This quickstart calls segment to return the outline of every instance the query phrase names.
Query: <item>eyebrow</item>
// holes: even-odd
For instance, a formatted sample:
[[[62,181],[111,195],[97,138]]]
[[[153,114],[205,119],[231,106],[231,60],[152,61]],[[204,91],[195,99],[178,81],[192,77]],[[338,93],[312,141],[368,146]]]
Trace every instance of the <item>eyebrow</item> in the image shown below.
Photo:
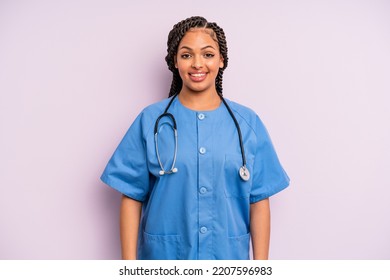
[[[207,46],[206,46],[200,49],[203,50],[209,48],[211,48],[215,50],[215,48],[213,46],[209,45]],[[193,49],[187,46],[183,46],[179,49],[187,49],[192,51]]]

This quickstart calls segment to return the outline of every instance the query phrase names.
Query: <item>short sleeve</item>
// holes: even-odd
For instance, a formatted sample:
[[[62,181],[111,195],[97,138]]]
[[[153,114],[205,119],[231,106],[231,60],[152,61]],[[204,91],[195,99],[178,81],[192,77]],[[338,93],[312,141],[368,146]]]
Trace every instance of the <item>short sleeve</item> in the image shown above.
[[[258,116],[256,118],[256,127],[255,131],[257,139],[257,144],[253,168],[253,183],[250,198],[250,202],[253,203],[269,197],[286,188],[289,184],[290,180],[279,160],[269,135],[264,125]]]
[[[149,174],[147,166],[145,141],[143,136],[142,117],[142,112],[135,120],[125,135],[109,161],[101,177],[101,180],[108,185],[125,195],[141,202],[145,200],[149,190]]]

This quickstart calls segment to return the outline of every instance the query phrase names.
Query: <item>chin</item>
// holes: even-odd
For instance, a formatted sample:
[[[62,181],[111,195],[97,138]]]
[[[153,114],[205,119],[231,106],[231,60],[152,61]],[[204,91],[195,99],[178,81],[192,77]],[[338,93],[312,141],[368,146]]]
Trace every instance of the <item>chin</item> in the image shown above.
[[[188,91],[198,94],[200,94],[206,92],[210,90],[210,87],[187,87]]]

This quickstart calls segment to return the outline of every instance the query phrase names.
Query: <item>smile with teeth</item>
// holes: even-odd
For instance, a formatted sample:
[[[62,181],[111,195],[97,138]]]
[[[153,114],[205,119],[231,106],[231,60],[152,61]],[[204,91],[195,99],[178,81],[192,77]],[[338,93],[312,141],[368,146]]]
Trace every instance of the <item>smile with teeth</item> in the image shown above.
[[[190,79],[194,82],[201,82],[205,80],[206,78],[207,73],[203,72],[201,73],[189,73]]]
[[[193,74],[190,73],[191,76],[198,77],[202,77],[206,75],[206,73],[191,73]]]

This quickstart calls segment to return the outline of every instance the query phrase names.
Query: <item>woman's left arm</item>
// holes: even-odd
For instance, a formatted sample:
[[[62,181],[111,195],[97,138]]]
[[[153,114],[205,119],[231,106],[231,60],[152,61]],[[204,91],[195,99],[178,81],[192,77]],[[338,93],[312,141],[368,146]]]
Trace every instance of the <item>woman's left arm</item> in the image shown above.
[[[252,242],[253,254],[253,260],[264,260],[268,259],[270,238],[270,210],[269,199],[267,198],[257,202],[250,205],[250,230]]]

